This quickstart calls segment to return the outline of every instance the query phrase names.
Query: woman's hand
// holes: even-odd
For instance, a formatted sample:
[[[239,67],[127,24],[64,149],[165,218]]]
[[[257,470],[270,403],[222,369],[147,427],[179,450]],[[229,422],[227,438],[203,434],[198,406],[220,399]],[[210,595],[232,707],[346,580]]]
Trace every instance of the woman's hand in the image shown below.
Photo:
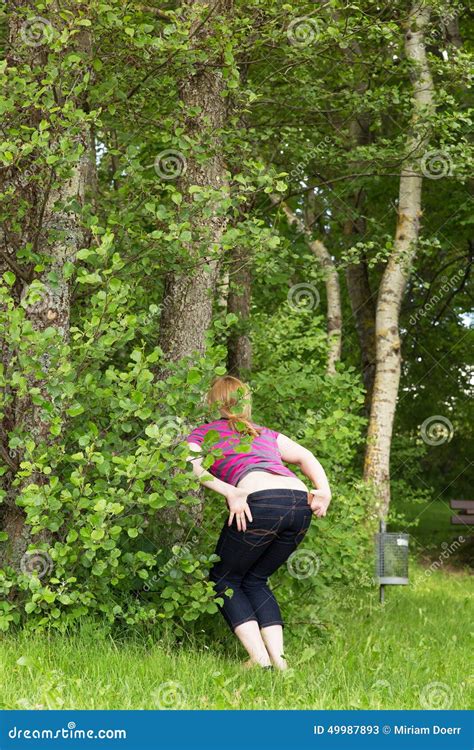
[[[318,517],[326,516],[327,509],[331,501],[331,493],[326,490],[321,490],[313,489],[309,491],[308,502],[314,515]]]
[[[234,488],[227,494],[226,498],[230,513],[229,515],[228,526],[231,526],[235,515],[237,527],[239,531],[245,531],[247,527],[246,520],[246,516],[250,522],[253,520],[251,512],[247,502],[248,491],[243,489]]]

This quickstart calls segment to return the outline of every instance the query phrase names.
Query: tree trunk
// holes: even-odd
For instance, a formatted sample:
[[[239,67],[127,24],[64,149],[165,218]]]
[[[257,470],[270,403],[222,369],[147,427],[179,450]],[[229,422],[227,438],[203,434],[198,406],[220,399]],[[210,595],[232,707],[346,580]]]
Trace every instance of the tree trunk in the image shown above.
[[[204,63],[196,62],[191,75],[182,83],[180,97],[186,117],[184,127],[186,137],[192,142],[208,141],[212,154],[205,162],[191,154],[177,182],[177,187],[183,197],[183,207],[188,210],[193,238],[187,246],[192,268],[182,272],[176,270],[166,275],[162,313],[160,324],[160,345],[169,361],[176,361],[195,352],[202,354],[205,348],[206,334],[210,326],[221,242],[227,221],[225,214],[219,210],[218,192],[215,198],[205,204],[204,209],[198,209],[188,189],[193,186],[216,190],[225,195],[228,191],[228,178],[222,154],[220,133],[226,121],[227,113],[226,100],[223,96],[224,82],[220,66],[224,63],[220,53],[216,66],[208,60]],[[196,46],[205,46],[213,34],[209,27],[217,13],[229,13],[232,0],[215,0],[210,4],[204,0],[187,0],[187,4],[196,15],[192,29]],[[202,12],[210,15],[206,23],[202,23]]]
[[[443,25],[445,29],[447,40],[448,42],[458,48],[462,48],[462,38],[460,33],[458,17],[455,15],[447,18]]]
[[[315,206],[316,196],[312,190],[306,194],[305,211],[305,227],[308,234],[308,245],[317,258],[323,271],[326,289],[327,307],[328,355],[326,372],[330,375],[336,374],[336,363],[340,361],[342,350],[342,307],[339,277],[335,263],[324,243],[318,240],[311,240],[311,234],[316,218]]]
[[[327,321],[328,343],[327,374],[332,375],[336,373],[336,364],[341,360],[342,340],[342,311],[340,285],[338,273],[333,260],[325,245],[320,240],[312,240],[308,243],[310,248],[318,259],[322,269],[324,270],[327,302]]]
[[[369,418],[375,375],[376,350],[375,339],[375,303],[372,295],[366,258],[364,254],[357,262],[351,263],[345,268],[346,283],[361,354],[362,377],[365,389],[364,412]],[[366,114],[358,114],[349,121],[349,150],[348,163],[354,172],[363,172],[363,164],[351,158],[352,148],[370,143],[370,121]],[[351,207],[350,214],[344,223],[343,230],[346,237],[357,235],[362,238],[366,231],[366,223],[361,211],[365,198],[365,190],[361,188],[353,193],[348,199]],[[353,67],[364,60],[363,53],[357,38],[352,38],[344,54],[348,66]],[[368,89],[364,65],[364,77],[355,84],[355,89],[362,97]],[[336,10],[332,10],[332,15],[338,20],[341,16]],[[338,123],[337,129],[344,127],[345,119]]]
[[[252,359],[251,343],[248,333],[248,325],[250,314],[252,273],[250,251],[246,248],[238,247],[234,252],[231,263],[229,275],[230,284],[227,309],[229,313],[234,313],[239,319],[237,325],[229,336],[228,345],[228,372],[237,377],[245,377],[251,371]]]
[[[329,252],[323,242],[312,238],[312,232],[305,222],[285,203],[280,203],[278,196],[271,195],[272,202],[276,205],[281,205],[290,225],[295,224],[299,232],[305,236],[308,245],[315,256],[324,274],[327,302],[327,318],[328,350],[326,370],[329,375],[335,374],[337,362],[341,360],[342,334],[342,310],[339,277],[335,264]]]
[[[374,385],[376,361],[375,324],[375,305],[370,287],[367,264],[365,258],[361,258],[358,263],[349,264],[345,271],[346,284],[349,296],[352,313],[354,318],[361,356],[362,374],[365,391],[364,411],[369,418]]]
[[[25,306],[25,316],[35,331],[43,331],[47,328],[54,328],[59,335],[59,340],[66,343],[69,337],[70,305],[69,281],[64,277],[64,263],[73,263],[83,240],[83,233],[72,202],[82,205],[87,178],[90,173],[90,127],[85,124],[72,138],[83,150],[78,162],[70,168],[69,176],[57,178],[53,169],[42,183],[43,187],[32,188],[20,169],[11,170],[5,179],[16,186],[17,194],[29,201],[30,209],[21,228],[4,232],[5,248],[3,261],[15,266],[16,276],[17,303],[25,302],[32,281],[43,284],[40,298]],[[45,400],[54,412],[59,408],[53,404],[47,385],[48,372],[53,362],[61,353],[55,344],[40,358],[41,374],[27,374],[28,390],[18,398],[12,390],[8,395],[9,406],[2,423],[2,457],[8,452],[8,432],[29,436],[38,445],[52,446],[55,439],[50,432],[50,421],[43,418]],[[3,488],[8,492],[1,512],[2,528],[9,536],[0,553],[0,564],[19,569],[21,559],[32,541],[30,529],[25,522],[25,514],[16,502],[18,494],[30,483],[40,486],[49,481],[46,475],[34,473],[14,488],[11,483],[22,455],[9,464],[10,472],[3,477]],[[15,260],[16,251],[28,241],[50,259],[44,271],[36,273]],[[15,64],[21,61],[21,55],[30,55],[32,51],[18,40],[22,21],[16,14],[16,4],[11,5],[9,45],[13,51],[8,64]],[[90,38],[87,29],[83,29],[75,38],[74,48],[90,53]],[[7,373],[13,352],[6,341],[2,340],[3,364]],[[39,112],[27,111],[22,123],[35,128]],[[47,530],[36,535],[35,542],[48,540],[52,537]],[[63,104],[62,91],[56,89],[55,97],[59,107]],[[71,107],[72,94],[68,90],[68,107]],[[55,14],[51,11],[51,23],[55,22]],[[33,161],[30,170],[38,172]],[[77,101],[77,107],[82,108],[83,102]],[[61,132],[55,134],[59,140]]]
[[[419,233],[422,182],[419,161],[428,143],[429,118],[434,108],[434,98],[433,83],[426,56],[424,38],[430,15],[429,8],[414,3],[408,21],[408,28],[405,38],[405,53],[412,66],[413,98],[413,109],[411,131],[407,140],[407,156],[400,178],[398,215],[393,252],[384,271],[379,291],[376,314],[376,371],[363,478],[376,489],[377,499],[375,509],[380,517],[386,517],[390,501],[390,452],[394,417],[400,377],[401,361],[399,326],[399,313],[415,252]]]
[[[362,373],[365,390],[365,400],[364,407],[365,413],[369,418],[375,377],[376,350],[375,337],[375,304],[371,290],[366,257],[360,257],[356,263],[350,263],[345,270],[345,276],[352,314],[354,318],[361,356]],[[364,191],[360,190],[351,196],[351,204],[355,215],[348,218],[344,223],[344,234],[348,237],[354,236],[357,242],[357,235],[363,236],[366,230],[365,221],[361,213],[361,205],[364,200]],[[368,122],[355,119],[350,124],[349,131],[350,143],[356,145],[362,145],[369,142]],[[366,86],[361,84],[360,88],[365,90]]]

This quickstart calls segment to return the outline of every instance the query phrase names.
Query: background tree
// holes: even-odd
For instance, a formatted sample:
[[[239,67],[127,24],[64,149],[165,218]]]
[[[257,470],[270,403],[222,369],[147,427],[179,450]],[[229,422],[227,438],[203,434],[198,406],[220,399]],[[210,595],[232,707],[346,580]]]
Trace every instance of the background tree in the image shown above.
[[[397,225],[393,249],[383,273],[378,294],[375,329],[376,349],[376,367],[364,471],[365,480],[377,486],[378,508],[381,516],[386,517],[390,502],[390,448],[394,416],[399,384],[401,356],[399,330],[399,316],[402,300],[419,237],[421,213],[422,166],[420,162],[430,143],[430,121],[434,112],[434,86],[425,51],[425,38],[431,10],[416,1],[409,16],[405,38],[405,49],[407,60],[413,65],[413,114],[410,134],[407,140],[407,151],[400,178]]]
[[[84,235],[78,212],[83,202],[90,170],[91,117],[87,112],[87,87],[91,73],[91,53],[90,20],[84,18],[79,7],[51,5],[48,18],[33,16],[34,4],[12,2],[9,6],[9,36],[6,51],[13,96],[7,107],[7,128],[11,136],[9,161],[2,175],[6,217],[3,227],[2,258],[5,281],[11,286],[16,318],[23,335],[9,337],[7,329],[2,343],[4,376],[12,378],[17,362],[22,364],[24,377],[15,383],[10,382],[5,392],[2,432],[3,437],[2,454],[7,460],[8,472],[5,478],[7,491],[3,511],[3,529],[9,540],[2,558],[17,567],[31,539],[31,533],[17,499],[23,490],[32,491],[47,480],[41,471],[34,471],[22,480],[21,463],[28,460],[27,440],[43,446],[50,446],[56,442],[58,427],[65,416],[62,406],[46,385],[47,372],[64,358],[62,367],[67,363],[70,322],[70,278],[77,252],[83,245]],[[15,97],[27,90],[32,97],[25,107],[14,109]],[[48,36],[52,47],[47,52],[42,42]],[[46,528],[40,538],[48,536]]]
[[[180,220],[189,227],[190,241],[183,246],[194,265],[183,270],[179,266],[169,271],[166,277],[163,308],[160,324],[160,345],[166,356],[172,360],[177,360],[196,351],[203,353],[205,345],[206,334],[211,322],[219,256],[222,248],[222,238],[227,222],[226,210],[228,206],[228,176],[223,158],[221,133],[226,124],[227,108],[223,75],[224,54],[232,58],[232,42],[223,32],[232,6],[230,0],[216,0],[210,4],[201,0],[189,0],[184,7],[190,12],[189,37],[194,42],[190,49],[189,72],[179,84],[179,108],[183,121],[177,129],[180,143],[186,144],[184,154],[178,151],[165,151],[157,156],[157,169],[164,172],[163,177],[178,176],[177,189],[173,196],[175,203],[182,205]]]

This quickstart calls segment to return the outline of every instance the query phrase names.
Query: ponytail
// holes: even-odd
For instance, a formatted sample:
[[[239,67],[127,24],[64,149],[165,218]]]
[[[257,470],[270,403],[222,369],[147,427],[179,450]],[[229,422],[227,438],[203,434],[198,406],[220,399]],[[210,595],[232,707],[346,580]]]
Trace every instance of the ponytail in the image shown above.
[[[250,435],[253,437],[257,437],[260,433],[261,429],[257,427],[248,419],[242,414],[230,414],[227,409],[222,409],[223,416],[227,419],[229,426],[231,430]]]

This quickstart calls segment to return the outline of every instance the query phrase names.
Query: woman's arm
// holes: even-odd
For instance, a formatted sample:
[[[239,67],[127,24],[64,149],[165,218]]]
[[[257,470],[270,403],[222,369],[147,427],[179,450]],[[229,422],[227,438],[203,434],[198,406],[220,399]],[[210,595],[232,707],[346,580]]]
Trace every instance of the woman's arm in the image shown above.
[[[310,492],[313,498],[310,504],[314,514],[318,516],[325,516],[327,508],[331,500],[331,491],[327,476],[322,466],[312,452],[280,432],[277,439],[277,443],[283,461],[298,465],[302,471],[311,481],[315,489]]]
[[[203,457],[190,454],[187,460],[191,461],[193,465],[193,472],[199,479],[201,484],[211,489],[227,498],[228,495],[235,487],[215,477],[202,466]],[[190,442],[188,444],[193,454],[197,453],[201,453],[201,448],[199,444]]]
[[[250,509],[247,503],[248,490],[240,489],[219,479],[211,474],[202,465],[203,458],[195,455],[189,455],[187,460],[191,461],[193,465],[193,472],[198,477],[201,484],[225,497],[230,511],[228,523],[230,527],[235,514],[238,530],[246,531],[246,517],[251,521],[253,520]],[[188,445],[193,453],[200,453],[201,449],[200,444],[189,442]]]

